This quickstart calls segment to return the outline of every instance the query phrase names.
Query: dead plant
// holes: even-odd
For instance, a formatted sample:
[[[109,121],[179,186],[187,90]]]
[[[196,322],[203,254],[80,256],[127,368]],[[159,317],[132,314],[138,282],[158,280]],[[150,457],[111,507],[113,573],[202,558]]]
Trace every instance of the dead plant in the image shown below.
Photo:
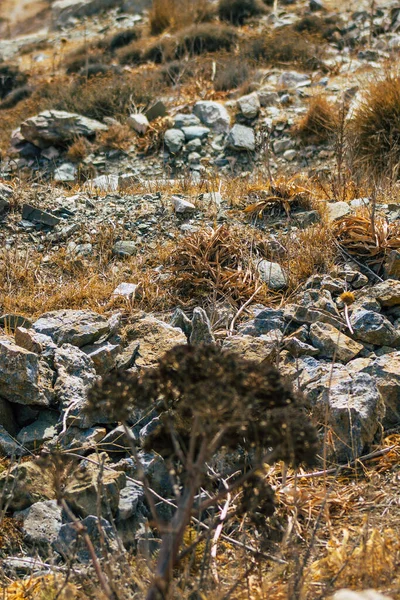
[[[322,95],[318,95],[310,99],[307,112],[293,128],[293,133],[299,137],[305,145],[323,143],[331,140],[339,124],[337,108]]]
[[[281,213],[289,215],[291,211],[299,207],[306,208],[311,208],[312,204],[312,192],[310,188],[302,179],[297,176],[290,177],[280,176],[269,183],[260,185],[248,186],[248,198],[258,198],[258,201],[249,205],[245,208],[244,212],[250,215],[255,215],[261,219],[266,213],[270,214]]]

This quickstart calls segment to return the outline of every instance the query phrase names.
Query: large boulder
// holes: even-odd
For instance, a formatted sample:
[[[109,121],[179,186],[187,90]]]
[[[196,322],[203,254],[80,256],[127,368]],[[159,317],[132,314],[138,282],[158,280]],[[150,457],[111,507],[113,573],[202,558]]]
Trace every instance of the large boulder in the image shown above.
[[[336,357],[338,361],[348,362],[357,356],[363,348],[363,345],[353,340],[331,325],[324,323],[313,323],[310,328],[310,338],[313,345],[320,350],[320,356],[327,358],[331,358]]]
[[[127,340],[130,342],[139,342],[139,353],[136,361],[136,365],[146,367],[155,366],[157,360],[163,356],[167,351],[180,344],[186,344],[187,340],[185,335],[181,329],[173,327],[153,317],[147,316],[130,326],[127,332]]]
[[[373,378],[384,400],[386,408],[386,414],[383,422],[384,426],[389,428],[400,424],[400,352],[393,352],[382,356],[367,364],[363,369],[364,372],[370,374]]]
[[[243,151],[253,152],[255,149],[255,136],[253,128],[249,127],[239,124],[235,124],[230,131],[227,140],[227,148],[240,152]]]
[[[21,133],[24,139],[38,147],[43,149],[52,146],[62,146],[73,141],[78,137],[93,137],[99,132],[108,130],[108,127],[96,120],[85,117],[79,114],[56,110],[48,110],[29,118],[21,124]]]
[[[387,318],[380,314],[373,311],[361,310],[351,316],[351,323],[354,331],[355,337],[361,341],[372,344],[382,346],[386,346],[394,348],[400,347],[400,332],[396,330]]]
[[[32,404],[44,406],[49,406],[54,396],[53,385],[53,373],[46,363],[41,361],[39,356],[16,345],[12,339],[7,336],[0,336],[0,396],[8,400],[13,403],[26,404]]]
[[[47,313],[41,316],[33,325],[33,329],[35,332],[49,336],[57,345],[70,344],[79,347],[92,344],[101,338],[108,335],[110,331],[110,325],[106,318],[99,314],[88,310],[59,310]]]
[[[198,101],[193,108],[193,113],[199,118],[202,123],[213,130],[218,133],[228,133],[230,126],[230,117],[226,108],[220,103],[212,101]]]
[[[57,537],[62,525],[62,509],[58,504],[56,500],[47,500],[49,501],[37,502],[25,510],[16,512],[14,516],[21,524],[21,530],[27,542],[37,546],[47,546],[53,542]]]

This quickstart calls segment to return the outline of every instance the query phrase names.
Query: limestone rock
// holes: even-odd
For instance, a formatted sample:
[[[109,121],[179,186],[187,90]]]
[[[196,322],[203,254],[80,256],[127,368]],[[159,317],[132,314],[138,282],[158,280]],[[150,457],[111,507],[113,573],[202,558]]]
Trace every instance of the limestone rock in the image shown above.
[[[260,110],[260,101],[259,96],[255,93],[251,93],[238,99],[238,105],[243,116],[248,119],[256,118]]]
[[[106,460],[107,455],[103,454],[92,454],[88,457],[92,462],[86,461],[85,463],[81,463],[76,472],[72,474],[66,486],[65,493],[66,500],[70,507],[78,514],[83,517],[89,516],[97,513],[97,507],[100,491],[99,472],[102,467],[102,460]],[[126,477],[125,473],[107,469],[103,469],[101,480],[101,509],[104,515],[108,515],[109,508],[114,516],[118,508],[120,490],[126,485]]]
[[[369,363],[362,369],[373,377],[385,403],[386,409],[386,414],[383,423],[386,428],[397,426],[400,422],[400,352],[394,352],[380,357]]]
[[[70,344],[80,347],[86,345],[91,344],[110,333],[110,325],[106,318],[99,314],[88,310],[59,310],[46,313],[39,318],[33,325],[33,330],[39,333],[49,336],[57,345]]]
[[[227,140],[227,147],[233,150],[238,151],[246,151],[251,152],[255,151],[255,137],[254,130],[250,127],[238,124],[235,124],[230,131]]]
[[[55,110],[48,110],[29,118],[21,124],[21,132],[25,140],[41,148],[45,148],[51,146],[64,145],[65,143],[72,142],[78,137],[93,137],[99,132],[108,130],[108,127],[96,120],[88,118],[78,114]]]
[[[212,101],[198,101],[193,108],[193,112],[200,120],[203,124],[218,133],[228,133],[230,126],[230,117],[226,108],[220,103]]]
[[[182,149],[185,142],[185,135],[181,129],[176,129],[172,128],[167,130],[164,135],[165,144],[171,154],[175,154],[179,153]]]
[[[327,206],[327,216],[329,221],[332,222],[349,214],[351,209],[348,203],[343,201],[328,203]]]
[[[215,343],[215,339],[212,331],[210,322],[208,317],[204,309],[198,307],[193,310],[192,329],[190,337],[190,343],[195,345],[202,344],[211,344]]]
[[[49,545],[56,539],[62,525],[62,508],[58,505],[56,500],[47,500],[49,501],[38,502],[23,511],[19,511],[14,514],[15,518],[22,523],[21,529],[27,542],[38,546]]]
[[[56,350],[54,361],[55,367],[57,371],[57,377],[55,385],[55,392],[60,405],[65,410],[73,405],[78,409],[70,412],[71,417],[76,415],[77,411],[83,407],[86,400],[88,391],[92,386],[96,379],[96,373],[94,364],[91,358],[78,348],[69,344],[65,344],[60,348]],[[75,424],[81,424],[80,422]]]
[[[377,300],[382,307],[390,308],[395,306],[400,305],[400,281],[390,279],[383,282],[379,283],[368,290],[369,295]]]
[[[320,350],[321,357],[331,358],[336,357],[336,359],[346,363],[354,358],[360,353],[363,348],[363,345],[353,340],[349,337],[342,333],[336,328],[331,325],[324,323],[313,323],[310,328],[310,338],[313,345]]]
[[[361,341],[380,346],[389,346],[395,348],[400,347],[400,334],[386,318],[382,315],[372,311],[361,310],[351,315],[351,323],[356,337]]]
[[[57,432],[56,425],[59,419],[59,414],[55,411],[43,411],[39,414],[39,418],[34,422],[21,429],[16,439],[26,448],[33,450],[38,450],[42,445],[44,443],[54,438]]]
[[[94,344],[82,347],[82,351],[90,357],[93,362],[98,375],[102,375],[110,371],[115,367],[117,358],[121,350],[121,345],[116,339],[114,344],[112,340],[96,344]]]
[[[41,469],[37,463],[33,462],[25,462],[13,467],[10,472],[4,472],[0,474],[0,497],[2,497],[4,504],[8,506],[10,510],[22,510],[39,501],[54,499],[55,495],[53,487],[53,480],[50,470]]]
[[[274,330],[266,334],[258,337],[254,337],[247,335],[236,335],[226,338],[223,343],[223,349],[234,352],[246,359],[258,362],[275,357],[280,345],[282,338],[282,332],[279,330]]]
[[[155,365],[158,359],[162,357],[166,351],[171,349],[178,344],[187,344],[186,337],[181,329],[175,328],[151,316],[147,316],[138,321],[129,328],[127,335],[129,342],[136,341],[140,343],[139,356],[136,361],[136,365],[149,367]]]
[[[53,398],[54,394],[52,385],[53,375],[47,364],[41,361],[38,355],[21,348],[14,343],[12,339],[6,336],[0,336],[0,396],[8,400],[13,403],[26,404],[34,404],[44,406],[48,406]]]
[[[114,553],[119,553],[120,549],[113,529],[108,520],[93,515],[89,515],[80,522],[87,532],[94,547],[97,558],[103,558],[105,550],[110,556]],[[60,528],[57,538],[53,544],[54,549],[61,555],[66,557],[75,556],[78,561],[83,564],[90,563],[91,559],[89,551],[81,535],[80,536],[72,523],[66,523]]]
[[[17,431],[17,425],[14,416],[11,404],[5,399],[0,397],[0,424],[10,435],[15,435]]]
[[[271,262],[266,260],[262,260],[257,266],[262,281],[266,283],[271,290],[278,291],[287,288],[287,277],[285,273],[279,263]]]

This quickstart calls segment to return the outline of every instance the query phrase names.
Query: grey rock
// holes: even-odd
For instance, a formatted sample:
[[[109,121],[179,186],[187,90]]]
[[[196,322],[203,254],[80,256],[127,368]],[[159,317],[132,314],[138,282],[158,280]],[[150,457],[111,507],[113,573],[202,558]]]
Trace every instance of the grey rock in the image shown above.
[[[400,332],[396,331],[396,330],[387,318],[382,315],[375,312],[365,310],[361,310],[352,314],[350,319],[356,338],[362,341],[372,344],[382,346],[389,346],[395,348],[400,347]]]
[[[52,369],[53,365],[54,354],[57,346],[49,336],[35,332],[35,330],[24,327],[18,326],[15,331],[15,341],[17,345],[29,351],[40,355],[49,365]]]
[[[349,214],[351,210],[349,204],[346,202],[340,201],[338,202],[329,203],[326,205],[327,211],[327,217],[330,222],[332,222]]]
[[[273,149],[275,154],[281,154],[287,150],[292,149],[294,145],[294,141],[291,139],[278,139],[273,142]]]
[[[25,220],[45,225],[52,227],[56,225],[60,222],[60,218],[55,216],[50,213],[34,207],[28,204],[24,204],[22,211],[22,219]]]
[[[110,174],[108,175],[101,175],[92,179],[88,180],[85,184],[85,189],[87,189],[98,192],[114,192],[118,190],[120,182],[119,176]]]
[[[105,550],[110,555],[120,552],[120,550],[114,530],[110,524],[106,519],[91,515],[89,515],[80,522],[87,532],[94,547],[97,558],[102,558]],[[89,551],[81,535],[78,534],[75,526],[71,523],[66,523],[60,528],[57,538],[53,543],[54,549],[61,555],[67,557],[75,557],[78,562],[84,564],[90,563],[91,559]]]
[[[313,410],[314,415],[330,425],[333,431],[333,444],[338,461],[347,461],[361,455],[366,447],[371,444],[385,414],[385,407],[374,378],[365,373],[357,373],[353,376],[343,377],[340,382],[329,384],[328,379],[324,382],[326,386]]]
[[[33,325],[34,331],[48,336],[59,346],[66,343],[79,347],[93,343],[110,333],[110,327],[109,323],[102,315],[88,310],[60,310],[46,313],[39,318]]]
[[[124,426],[120,425],[112,430],[104,437],[102,439],[98,446],[98,450],[106,452],[109,454],[122,453],[124,454],[131,449],[131,444],[126,434]],[[136,441],[132,432],[131,443]]]
[[[206,127],[202,126],[186,126],[181,128],[183,133],[184,133],[186,141],[191,141],[195,139],[203,139],[207,137],[210,133],[210,129]]]
[[[283,154],[283,158],[289,162],[293,161],[297,156],[297,151],[293,149],[288,149],[290,150],[286,150]]]
[[[328,323],[340,330],[345,327],[345,322],[339,318],[330,313],[320,309],[316,309],[294,304],[285,305],[284,312],[285,320],[301,324],[310,324],[318,322]]]
[[[38,450],[42,445],[42,444],[51,440],[56,436],[57,431],[56,426],[59,419],[59,414],[54,411],[47,410],[39,413],[38,419],[34,422],[21,429],[17,436],[17,440],[26,448],[33,450]]]
[[[76,166],[72,163],[65,162],[59,166],[54,170],[54,181],[59,182],[71,182],[75,181],[78,171]]]
[[[24,509],[39,501],[47,500],[51,500],[55,497],[52,473],[48,470],[42,469],[36,462],[30,461],[13,466],[10,471],[3,471],[0,475],[0,497],[2,498],[3,506],[7,505],[9,510],[15,511]]]
[[[341,589],[332,596],[332,600],[392,600],[392,598],[388,596],[382,594],[377,591],[370,589],[363,591],[356,591],[348,589]],[[310,1],[316,1],[312,0]]]
[[[46,445],[50,449],[55,446],[61,447],[67,450],[79,450],[80,455],[83,455],[90,451],[92,452],[96,450],[99,443],[107,434],[105,427],[97,426],[83,430],[76,427],[68,427],[66,432],[62,433]]]
[[[192,114],[187,114],[179,113],[175,116],[174,121],[174,127],[178,129],[182,129],[183,127],[187,127],[200,125],[201,121],[200,120],[196,115]]]
[[[129,342],[138,342],[140,345],[139,354],[136,363],[138,366],[149,367],[155,365],[158,359],[162,357],[165,353],[176,345],[187,343],[186,337],[182,330],[171,326],[151,316],[146,316],[130,326],[127,332],[127,338]]]
[[[160,117],[165,117],[167,114],[167,109],[165,105],[161,100],[158,100],[148,108],[145,114],[147,118],[150,122]],[[144,8],[150,8],[150,0],[139,0],[139,4]],[[137,6],[138,4],[138,0],[133,0]]]
[[[81,517],[85,517],[97,512],[100,494],[100,509],[104,515],[108,515],[110,510],[113,515],[116,515],[118,508],[120,491],[126,484],[126,476],[124,472],[106,469],[102,467],[104,460],[106,467],[108,458],[105,453],[99,454],[94,453],[89,455],[90,461],[82,461],[79,466],[78,470],[70,476],[65,488],[65,498],[69,506]],[[101,472],[101,482],[98,480]]]
[[[177,307],[174,312],[170,321],[170,325],[175,328],[180,328],[184,333],[189,340],[192,330],[192,322],[181,309]]]
[[[265,309],[260,311],[259,311],[255,318],[242,324],[238,328],[239,335],[250,335],[258,337],[259,336],[270,332],[277,329],[283,332],[286,328],[286,324],[283,318],[283,311],[274,309]]]
[[[400,305],[400,281],[390,279],[383,282],[379,283],[368,290],[368,295],[376,299],[382,307],[391,308]]]
[[[47,364],[41,360],[38,355],[21,348],[14,343],[12,339],[6,336],[0,336],[0,396],[13,403],[24,404],[34,404],[42,406],[49,406],[54,396],[53,385],[53,375]]]
[[[37,502],[25,510],[14,513],[14,518],[21,523],[21,530],[27,542],[36,546],[48,546],[56,539],[60,531],[62,524],[62,508],[58,505],[56,500],[47,500],[49,501]]]
[[[212,101],[198,101],[193,108],[193,112],[200,120],[203,124],[218,133],[228,133],[230,126],[230,117],[226,108],[220,103]]]
[[[294,71],[290,71],[286,72],[283,72],[279,79],[279,84],[284,87],[291,88],[309,86],[311,83],[309,76],[303,73],[299,73]]]
[[[215,343],[215,339],[212,330],[210,321],[204,309],[198,307],[193,310],[192,329],[190,337],[190,343],[195,345],[204,344],[211,344]]]
[[[385,403],[386,409],[386,414],[383,422],[384,426],[388,428],[396,426],[400,423],[400,352],[394,352],[380,357],[376,359],[371,363],[371,361],[362,369],[372,376]]]
[[[263,260],[258,263],[257,267],[262,281],[266,283],[271,290],[278,291],[287,288],[287,277],[281,266],[277,263],[272,262],[265,260]]]
[[[319,350],[315,347],[301,340],[294,336],[285,339],[283,345],[286,350],[294,357],[307,356],[315,356],[319,354]]]
[[[181,197],[177,196],[172,196],[171,199],[175,212],[179,214],[190,213],[196,210],[196,209],[195,205]]]
[[[309,3],[309,7],[312,12],[323,10],[324,8],[323,2],[320,0],[310,0]]]
[[[279,104],[279,94],[276,92],[261,89],[257,91],[257,93],[261,106],[266,107],[275,106]]]
[[[81,350],[75,346],[68,344],[62,344],[64,345],[55,352],[54,362],[57,373],[57,378],[54,388],[56,396],[63,410],[69,409],[70,418],[76,426],[88,427],[94,424],[90,422],[88,417],[80,416],[80,410],[84,405],[87,398],[88,391],[92,386],[96,380],[96,373],[93,360]],[[77,410],[70,410],[74,406]]]
[[[127,240],[122,240],[115,243],[113,247],[113,254],[117,256],[125,257],[134,256],[137,252],[137,247],[136,242]]]
[[[129,480],[127,482],[127,486],[121,490],[118,511],[118,516],[120,520],[127,520],[136,514],[140,505],[144,503],[145,497],[143,487]]]
[[[121,350],[121,344],[115,339],[115,343],[108,341],[82,347],[82,351],[89,356],[92,360],[98,375],[103,375],[109,372],[115,367],[118,356]]]
[[[238,105],[241,112],[244,117],[248,119],[252,119],[256,117],[259,113],[260,109],[260,101],[259,96],[255,93],[251,93],[238,99]]]
[[[0,424],[0,458],[9,457],[14,457],[19,456],[25,454],[24,450],[19,443],[15,441],[14,437],[12,437],[8,431]]]
[[[145,114],[140,113],[136,113],[130,115],[127,120],[127,122],[132,129],[141,135],[145,134],[150,124],[148,119]]]
[[[179,153],[182,149],[185,142],[185,135],[181,129],[168,129],[165,133],[164,137],[164,141],[168,149],[171,154],[175,154]]]
[[[276,357],[277,352],[279,351],[283,335],[280,330],[273,330],[267,334],[256,337],[245,335],[234,335],[225,339],[222,346],[224,350],[232,351],[249,360],[253,360],[257,362],[261,362],[265,360],[271,360]]]
[[[11,403],[4,398],[0,398],[0,424],[8,433],[12,435],[16,435],[17,429],[17,425],[14,416]]]
[[[136,291],[138,287],[138,284],[124,282],[120,284],[115,289],[112,294],[114,297],[118,297],[118,296],[126,298],[130,300],[135,297]]]
[[[363,349],[363,345],[353,340],[328,323],[313,323],[310,327],[310,338],[313,345],[320,350],[321,356],[327,358],[335,358],[340,361],[347,363],[358,355]]]
[[[29,118],[21,124],[21,133],[25,139],[40,148],[45,148],[49,146],[63,145],[67,142],[73,142],[78,136],[89,137],[94,137],[96,133],[108,130],[107,126],[93,119],[88,118],[78,114],[55,110],[48,110]]]
[[[168,468],[162,457],[155,453],[151,452],[139,452],[139,458],[150,486],[151,488],[164,497],[169,497],[172,492],[172,486]]]
[[[246,151],[253,152],[255,149],[255,136],[254,131],[252,128],[239,124],[235,124],[230,131],[227,140],[227,148],[238,151]]]

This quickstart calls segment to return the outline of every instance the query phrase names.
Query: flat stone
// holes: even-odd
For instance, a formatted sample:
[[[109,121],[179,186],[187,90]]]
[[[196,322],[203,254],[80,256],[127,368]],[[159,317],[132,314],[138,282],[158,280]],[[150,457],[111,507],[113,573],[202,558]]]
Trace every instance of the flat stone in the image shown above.
[[[122,240],[115,243],[113,247],[113,254],[118,256],[125,257],[134,256],[137,252],[137,247],[136,242],[127,240]]]
[[[28,204],[24,204],[22,211],[22,219],[33,222],[53,227],[59,223],[61,219],[48,212],[42,210]]]
[[[389,346],[395,348],[400,347],[400,332],[396,330],[387,318],[380,314],[372,311],[361,310],[352,314],[350,318],[351,324],[354,331],[355,337],[364,342],[381,346]]]
[[[56,344],[60,346],[65,343],[80,347],[85,345],[92,344],[104,336],[108,335],[110,331],[110,325],[106,318],[99,314],[88,310],[60,310],[46,313],[39,318],[33,325],[34,331],[49,336]]]
[[[311,80],[308,75],[294,71],[286,71],[288,72],[283,72],[279,79],[279,85],[284,87],[291,88],[303,87],[311,85]]]
[[[130,299],[134,298],[138,287],[138,284],[129,283],[123,282],[117,286],[113,292],[112,296],[121,296]]]
[[[203,124],[218,133],[228,133],[230,126],[230,117],[226,107],[217,102],[211,101],[198,101],[193,108],[193,112],[200,120]]]
[[[255,149],[255,136],[253,128],[248,127],[239,124],[235,124],[232,129],[231,129],[227,138],[227,148],[229,148],[238,151],[246,151],[253,152]]]
[[[56,426],[59,420],[59,412],[49,410],[40,412],[38,419],[34,422],[21,429],[16,438],[24,447],[33,450],[38,450],[44,443],[49,441],[55,437],[57,433],[57,429]]]
[[[282,338],[282,332],[279,330],[273,330],[267,334],[256,337],[245,335],[234,335],[225,339],[222,346],[224,350],[231,351],[236,353],[246,359],[258,362],[275,358],[280,346]]]
[[[112,341],[106,341],[104,342],[82,347],[82,351],[89,356],[92,360],[98,375],[103,375],[109,372],[115,367],[118,356],[121,350],[121,343],[112,343]]]
[[[353,340],[341,332],[336,328],[326,323],[313,323],[310,327],[310,339],[313,345],[320,350],[320,356],[327,358],[335,358],[340,361],[347,363],[358,355],[363,349],[363,345]]]
[[[85,529],[88,534],[93,545],[96,556],[100,559],[104,557],[104,552],[107,552],[109,556],[119,556],[120,550],[113,527],[110,524],[106,519],[97,517],[92,514],[81,520],[81,524]],[[74,556],[78,562],[85,564],[93,562],[91,556],[86,544],[81,535],[79,535],[73,523],[65,523],[60,529],[57,538],[53,543],[53,547],[58,553],[64,557]]]
[[[82,461],[74,473],[72,473],[67,483],[65,490],[65,499],[74,512],[83,518],[97,513],[99,497],[101,498],[100,504],[100,508],[104,515],[107,515],[109,510],[115,515],[118,509],[120,490],[126,486],[126,475],[122,472],[106,470],[102,470],[102,481],[99,483],[99,474],[101,467],[100,459],[105,459],[107,464],[108,458],[106,454],[100,454],[92,453],[88,458],[95,462]]]
[[[182,129],[183,127],[187,127],[200,125],[201,121],[200,120],[196,115],[192,114],[187,114],[179,113],[175,116],[174,121],[174,127],[178,129]]]
[[[257,268],[260,275],[262,281],[266,283],[271,290],[278,291],[287,288],[287,277],[281,266],[277,263],[272,262],[265,260],[263,260],[258,263]]]
[[[72,163],[66,162],[57,167],[54,171],[54,181],[61,182],[72,182],[76,180],[77,175],[78,171],[76,166]]]
[[[184,133],[186,141],[190,141],[196,139],[205,139],[209,135],[210,129],[206,127],[202,126],[186,126],[181,128],[183,133]]]
[[[166,116],[168,111],[164,103],[160,99],[153,104],[153,105],[149,107],[145,114],[147,118],[150,122],[158,118]],[[150,0],[140,0],[140,4],[144,7],[150,7]]]
[[[93,137],[97,133],[103,131],[107,131],[108,127],[96,120],[85,117],[79,114],[56,110],[48,110],[29,118],[21,124],[21,132],[25,140],[43,149],[52,145],[56,146],[64,144],[67,142],[72,142],[78,137]]]
[[[62,525],[62,508],[58,504],[56,500],[47,500],[49,501],[38,502],[23,511],[18,511],[14,514],[14,518],[21,523],[21,529],[25,539],[29,543],[38,546],[45,546],[51,544],[57,537]]]
[[[347,202],[338,201],[340,202],[329,203],[328,202],[326,206],[327,210],[327,217],[330,222],[332,222],[345,216],[350,213],[351,209]]]
[[[11,338],[4,336],[0,336],[0,396],[8,400],[13,403],[24,404],[34,404],[42,406],[49,406],[54,396],[54,393],[52,384],[53,374],[47,365],[40,361],[40,357],[36,354],[28,351],[16,345]]]
[[[131,342],[139,342],[139,354],[136,363],[139,366],[147,367],[154,366],[159,358],[163,356],[167,350],[171,349],[178,344],[187,344],[186,337],[181,329],[173,327],[153,317],[146,316],[130,326],[127,332],[127,339]]]
[[[371,361],[363,367],[363,371],[371,375],[376,383],[386,406],[386,413],[383,421],[384,427],[389,428],[396,426],[400,423],[400,352],[394,352],[380,357],[371,362]]]
[[[179,213],[181,214],[186,213],[190,213],[196,210],[196,209],[195,205],[188,201],[178,196],[172,196],[171,199],[175,212],[175,213]]]

